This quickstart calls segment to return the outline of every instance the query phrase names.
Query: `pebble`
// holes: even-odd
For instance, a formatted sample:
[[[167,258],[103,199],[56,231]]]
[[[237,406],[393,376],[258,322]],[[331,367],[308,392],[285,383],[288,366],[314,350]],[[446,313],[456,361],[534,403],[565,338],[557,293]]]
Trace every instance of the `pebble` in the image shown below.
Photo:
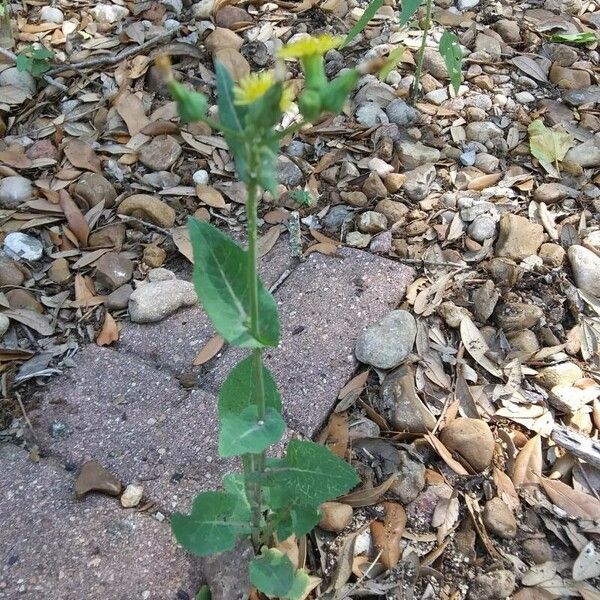
[[[121,20],[129,15],[129,10],[124,7],[112,4],[110,5],[104,4],[100,4],[91,9],[91,12],[98,23],[105,24],[111,24]]]
[[[439,314],[449,327],[455,328],[459,328],[462,321],[465,317],[473,318],[473,316],[467,308],[461,306],[457,306],[453,301],[444,301],[437,309]]]
[[[155,188],[162,190],[177,186],[181,181],[181,177],[178,175],[169,171],[155,171],[153,172],[147,173],[142,176],[143,181]]]
[[[414,370],[408,365],[404,365],[387,374],[381,386],[379,395],[372,399],[376,409],[391,425],[394,430],[399,432],[424,433],[432,431],[436,423],[436,419],[419,397],[416,390]]]
[[[493,435],[488,425],[483,420],[459,417],[452,421],[441,430],[440,439],[448,449],[457,453],[472,467],[475,472],[481,473],[491,465],[494,453],[495,443]]]
[[[483,242],[486,240],[495,238],[497,224],[495,218],[487,214],[483,214],[475,218],[470,224],[468,228],[468,235],[474,240],[478,242]]]
[[[430,47],[425,49],[423,56],[423,70],[439,80],[443,80],[448,79],[448,70],[444,59],[438,50]]]
[[[36,82],[34,77],[27,71],[20,71],[15,67],[10,67],[0,73],[0,86],[12,86],[25,91],[32,96],[36,91]]]
[[[395,90],[390,86],[380,81],[372,75],[368,75],[364,78],[368,82],[358,90],[354,98],[355,107],[365,103],[373,103],[384,110],[391,102],[397,98]],[[385,117],[387,123],[387,114]]]
[[[555,268],[562,266],[566,253],[563,247],[558,244],[552,243],[544,243],[540,248],[538,254],[544,264],[550,267]]]
[[[536,202],[544,202],[547,204],[552,204],[563,200],[569,197],[576,197],[578,192],[567,186],[556,182],[549,183],[542,183],[534,192],[533,197]]]
[[[549,78],[550,82],[555,84],[564,89],[571,90],[582,90],[590,87],[592,82],[590,75],[586,70],[571,68],[562,66],[556,62],[554,62],[549,73]]]
[[[328,532],[338,533],[348,527],[352,521],[353,515],[352,507],[346,504],[335,502],[326,502],[320,505],[319,510],[322,515],[321,519],[318,524],[318,527]]]
[[[135,194],[122,201],[117,209],[117,213],[131,216],[154,224],[166,228],[174,227],[176,214],[174,209],[162,201],[149,195],[143,194]]]
[[[0,286],[19,286],[25,281],[25,274],[23,271],[15,261],[5,256],[0,256]]]
[[[505,42],[511,44],[517,43],[521,41],[521,34],[519,25],[516,21],[505,19],[500,19],[495,25],[496,32],[500,35]]]
[[[457,6],[458,10],[462,12],[468,10],[472,9],[478,5],[480,0],[458,0],[457,2]]]
[[[354,212],[350,207],[343,205],[336,205],[331,208],[322,220],[322,223],[325,230],[332,233],[339,233],[346,222],[350,219]]]
[[[89,248],[112,248],[116,250],[120,250],[124,242],[126,234],[126,227],[124,223],[119,222],[115,222],[99,229],[90,234],[88,241]]]
[[[420,493],[424,489],[426,482],[426,469],[424,464],[420,461],[412,457],[408,451],[399,450],[399,463],[396,471],[397,479],[390,489],[391,492],[397,495],[401,503],[405,505],[415,500]]]
[[[552,406],[564,413],[575,413],[583,408],[597,399],[600,394],[599,388],[594,386],[580,388],[567,385],[558,385],[551,388],[548,400]]]
[[[366,211],[360,215],[358,222],[358,228],[361,233],[375,234],[386,230],[388,226],[387,219],[382,213],[373,211]]]
[[[165,250],[158,246],[154,244],[150,244],[145,247],[143,254],[143,262],[150,267],[153,268],[161,267],[164,263],[167,255]]]
[[[583,90],[574,90],[566,92],[562,95],[563,100],[568,104],[575,107],[578,107],[584,104],[600,103],[600,86],[595,85]]]
[[[474,51],[477,52],[485,52],[493,61],[500,59],[502,52],[502,47],[500,41],[492,35],[488,35],[482,32],[476,36]]]
[[[405,173],[406,179],[404,186],[405,193],[411,200],[416,201],[422,200],[429,194],[430,188],[435,180],[437,173],[435,166],[432,164],[425,164]]]
[[[489,142],[498,137],[503,137],[502,129],[490,121],[476,122],[467,123],[466,130],[466,136],[468,140],[478,142],[485,145]]]
[[[64,20],[64,15],[62,11],[58,8],[50,6],[42,6],[40,13],[40,21],[44,23],[48,22],[51,23],[62,24]]]
[[[518,92],[515,96],[516,101],[520,103],[521,104],[528,104],[534,102],[535,102],[535,98],[531,93],[526,91],[521,91],[523,92]]]
[[[125,508],[132,508],[137,506],[140,502],[143,496],[144,491],[142,485],[128,484],[120,497],[121,505]]]
[[[5,294],[11,309],[15,310],[20,309],[25,309],[40,313],[44,312],[43,305],[39,302],[31,291],[23,289],[17,288],[9,291]]]
[[[571,245],[568,250],[568,255],[576,285],[579,289],[596,297],[600,297],[600,257],[590,250],[580,245]]]
[[[460,162],[464,166],[474,166],[477,154],[475,149],[471,149],[461,153],[459,157]]]
[[[387,254],[391,251],[392,245],[392,231],[385,231],[373,237],[370,243],[369,247],[370,251],[376,253]]]
[[[522,542],[523,549],[535,564],[541,564],[553,560],[553,550],[545,537],[530,538]]]
[[[380,178],[384,178],[388,174],[394,171],[394,167],[377,157],[376,156],[369,161],[368,165],[369,169],[377,174]]]
[[[130,296],[133,292],[133,287],[129,284],[124,284],[113,291],[107,296],[106,303],[106,307],[110,310],[121,310],[127,308]]]
[[[370,199],[380,198],[388,195],[388,190],[386,186],[381,179],[377,173],[371,172],[365,181],[363,185],[362,189],[365,195]]]
[[[0,338],[2,338],[6,333],[10,325],[10,319],[5,315],[1,313],[0,314]]]
[[[203,169],[199,169],[193,173],[192,178],[195,184],[200,185],[207,185],[209,182],[209,175],[207,171]]]
[[[368,234],[364,234],[357,231],[353,231],[348,233],[346,237],[346,245],[357,248],[364,248],[368,247],[371,241],[372,236]]]
[[[385,198],[387,199],[380,200],[375,207],[375,211],[383,214],[388,220],[389,224],[393,225],[404,221],[409,210],[407,206],[401,202],[392,200]]]
[[[384,180],[384,184],[388,192],[393,194],[400,190],[406,181],[406,175],[399,173],[391,173],[386,176]]]
[[[496,535],[504,539],[514,539],[517,531],[517,523],[513,513],[506,503],[499,498],[495,497],[487,502],[484,508],[482,518],[487,529]]]
[[[534,332],[528,329],[524,329],[524,330],[512,332],[507,332],[506,335],[512,350],[518,352],[523,352],[528,354],[532,354],[540,350],[540,344]]]
[[[496,243],[496,255],[502,257],[507,257],[516,261],[520,261],[536,253],[544,240],[544,230],[543,226],[536,223],[532,223],[526,218],[518,215],[510,214],[506,214],[501,217],[498,239]]]
[[[22,260],[34,262],[38,260],[42,257],[44,248],[42,242],[33,236],[19,232],[8,233],[4,241],[4,250],[8,256],[17,260]]]
[[[530,303],[520,302],[506,302],[496,309],[496,321],[501,328],[506,332],[511,331],[517,331],[530,328],[536,326],[540,321],[543,315],[543,309]]]
[[[449,96],[447,88],[439,88],[428,93],[424,95],[424,100],[425,100],[439,106],[440,105],[447,100],[448,100]]]
[[[600,133],[596,133],[593,138],[590,139],[583,143],[577,145],[569,150],[565,156],[565,160],[577,164],[583,168],[592,168],[600,166]]]
[[[471,583],[469,587],[468,600],[504,600],[512,594],[516,584],[515,575],[510,570],[501,569],[478,575]]]
[[[139,286],[130,296],[128,305],[131,321],[138,323],[146,323],[157,322],[176,312],[179,308],[196,305],[197,299],[193,283],[176,279],[153,281]]]
[[[297,166],[295,162],[284,156],[280,156],[278,159],[277,169],[279,182],[286,187],[294,187],[302,184],[304,177],[302,170]]]
[[[152,170],[157,171],[161,171],[169,168],[174,164],[181,154],[182,150],[181,146],[175,138],[169,135],[162,135],[154,137],[150,142],[143,145],[138,152],[138,159],[143,165]]]
[[[105,208],[111,208],[114,204],[117,197],[117,193],[111,182],[102,175],[95,173],[84,173],[70,189],[71,193],[79,206],[88,210],[104,200]]]
[[[33,197],[33,188],[30,180],[20,176],[10,176],[3,178],[0,182],[0,207],[4,209],[15,209],[23,202],[27,201]]]
[[[412,351],[416,336],[416,323],[414,317],[408,312],[404,310],[396,310],[389,313],[378,322],[363,329],[358,337],[355,350],[356,358],[361,362],[382,369],[391,369],[401,364],[409,355]]]
[[[380,106],[374,102],[366,102],[358,106],[356,113],[356,118],[359,123],[365,127],[370,128],[390,122],[386,114]]]
[[[563,362],[540,369],[536,377],[537,382],[546,389],[550,390],[557,386],[570,386],[580,379],[584,376],[583,372],[575,363],[569,362]]]
[[[99,284],[108,289],[114,290],[131,280],[133,273],[133,262],[128,258],[116,252],[108,252],[99,258],[95,264],[96,270],[95,277]]]
[[[419,119],[419,112],[409,105],[402,99],[395,99],[388,104],[385,110],[390,123],[393,123],[405,127],[416,123]]]
[[[441,154],[438,149],[424,145],[420,142],[416,142],[408,140],[402,140],[397,144],[398,154],[402,164],[405,168],[411,170],[427,163],[435,164],[439,161]]]
[[[360,191],[351,191],[347,192],[341,192],[340,197],[343,202],[353,207],[362,208],[367,206],[369,202],[366,194]]]

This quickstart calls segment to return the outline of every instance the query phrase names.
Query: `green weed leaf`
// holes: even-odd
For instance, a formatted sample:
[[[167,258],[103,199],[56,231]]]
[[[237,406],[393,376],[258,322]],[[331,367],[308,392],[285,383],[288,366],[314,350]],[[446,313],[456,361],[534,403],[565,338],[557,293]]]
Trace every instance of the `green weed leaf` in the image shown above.
[[[212,595],[208,586],[207,585],[203,585],[196,595],[195,600],[210,600],[212,599]]]
[[[289,497],[287,500],[287,506],[274,513],[272,518],[279,521],[276,530],[278,538],[282,540],[287,538],[294,534],[298,537],[302,536],[310,532],[319,522],[321,518],[321,513],[315,507],[299,506],[291,507]],[[285,503],[285,493],[281,499],[280,497],[279,504]]]
[[[218,332],[230,343],[241,347],[254,348],[277,345],[279,341],[279,323],[276,304],[274,299],[259,281],[259,321],[256,332],[250,329],[250,295],[248,281],[248,271],[250,267],[247,253],[226,235],[210,224],[196,219],[189,219],[189,228],[194,258],[194,280],[196,291],[204,309]]]
[[[404,51],[404,46],[399,46],[390,52],[389,56],[386,62],[379,72],[379,78],[383,81],[387,78],[390,73],[397,65],[400,61],[403,55]]]
[[[416,13],[421,5],[423,0],[402,0],[402,3],[400,17],[400,25],[403,26],[407,24],[412,18]]]
[[[563,160],[568,151],[574,144],[574,140],[573,136],[563,130],[551,129],[546,127],[541,119],[535,119],[528,127],[529,141],[531,154],[543,163],[552,163],[556,164]]]
[[[264,476],[264,484],[270,488],[272,501],[277,506],[284,502],[294,505],[318,508],[321,503],[335,498],[345,493],[358,483],[359,479],[353,468],[343,460],[335,455],[327,448],[316,443],[305,441],[293,440],[289,443],[285,458],[271,462],[269,468]]]
[[[450,31],[446,30],[441,37],[439,45],[439,51],[443,58],[447,67],[452,85],[455,91],[458,92],[462,79],[462,69],[463,53],[461,49],[458,37]]]
[[[340,75],[326,85],[321,91],[321,101],[323,109],[336,114],[340,113],[343,108],[346,99],[356,84],[359,78],[359,74],[356,70],[352,69]]]
[[[257,589],[267,595],[282,598],[288,598],[293,589],[295,577],[295,570],[293,565],[287,555],[276,549],[272,548],[268,549],[264,549],[261,554],[251,562],[249,567],[250,581]]]
[[[176,100],[179,117],[185,123],[200,121],[206,116],[208,104],[208,100],[204,94],[190,90],[178,82],[173,80],[168,83],[169,90],[172,96]]]
[[[271,408],[266,410],[264,419],[258,419],[258,408],[250,405],[239,414],[230,414],[222,419],[219,440],[219,453],[221,457],[228,457],[241,455],[247,453],[258,454],[281,439],[286,427],[285,422],[279,413]]]
[[[295,574],[293,583],[292,587],[288,593],[287,600],[300,600],[305,597],[307,589],[310,584],[310,578],[308,574],[303,570],[298,570]]]
[[[383,4],[383,0],[371,0],[369,5],[361,17],[347,35],[340,48],[344,48],[358,35],[362,32]]]
[[[22,53],[17,55],[16,64],[17,70],[23,72],[31,70],[31,66],[33,61],[26,54]]]
[[[224,492],[218,492],[211,491],[199,494],[194,501],[191,515],[176,513],[172,516],[171,522],[172,530],[178,542],[187,550],[194,554],[202,556],[225,551],[233,549],[239,536],[250,534],[250,511],[240,507],[238,498],[234,495]]]
[[[583,45],[597,42],[598,38],[596,34],[592,32],[584,32],[582,33],[557,33],[553,34],[549,37],[549,41],[554,42],[562,43],[581,44]]]

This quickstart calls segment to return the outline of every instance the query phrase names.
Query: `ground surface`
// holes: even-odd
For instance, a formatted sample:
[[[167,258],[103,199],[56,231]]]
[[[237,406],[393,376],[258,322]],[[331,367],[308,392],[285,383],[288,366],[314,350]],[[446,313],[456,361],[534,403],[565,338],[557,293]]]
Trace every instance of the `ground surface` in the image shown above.
[[[473,600],[569,598],[599,600],[600,444],[599,342],[600,338],[600,102],[597,4],[576,0],[502,3],[483,0],[435,0],[419,99],[409,102],[424,10],[406,26],[399,26],[400,3],[389,0],[350,46],[325,57],[328,76],[404,48],[402,59],[384,80],[365,74],[340,116],[328,117],[286,142],[279,164],[280,198],[264,197],[261,206],[261,271],[278,300],[283,322],[283,346],[266,356],[283,392],[289,437],[314,436],[359,469],[361,488],[331,508],[311,537],[287,543],[293,559],[323,581],[312,595],[329,600],[356,598]],[[3,247],[0,259],[0,440],[0,598],[192,599],[203,577],[211,579],[216,600],[233,600],[239,554],[199,565],[176,547],[169,533],[169,513],[188,509],[196,491],[217,485],[226,466],[217,458],[215,404],[219,386],[241,353],[223,346],[193,299],[186,221],[190,215],[216,223],[243,243],[244,196],[224,141],[204,124],[181,125],[153,60],[159,54],[170,55],[178,79],[208,94],[216,118],[213,60],[223,61],[237,79],[252,70],[272,67],[278,46],[307,31],[346,34],[368,4],[362,0],[243,2],[174,0],[96,4],[58,0],[51,6],[28,0],[12,7],[14,43],[3,36],[0,90],[0,225]],[[465,58],[461,89],[455,94],[437,46],[446,27],[458,35]],[[26,54],[30,44],[42,43],[55,53],[44,80],[14,69],[14,52]],[[76,500],[86,465],[103,491],[119,495],[122,482],[143,488],[134,508],[122,508],[119,498],[94,493]],[[287,76],[295,89],[303,83],[292,62]],[[145,302],[129,300],[135,287]],[[284,125],[297,118],[293,107]]]

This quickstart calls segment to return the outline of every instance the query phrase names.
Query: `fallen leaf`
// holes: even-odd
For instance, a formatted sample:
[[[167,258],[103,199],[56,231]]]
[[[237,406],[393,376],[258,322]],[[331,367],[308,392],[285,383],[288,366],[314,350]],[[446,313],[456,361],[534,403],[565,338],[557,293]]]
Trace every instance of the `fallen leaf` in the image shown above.
[[[464,315],[460,323],[460,332],[462,341],[466,349],[473,358],[478,363],[491,374],[502,379],[502,372],[499,367],[494,364],[486,355],[489,351],[489,347],[482,335],[469,316]]]
[[[338,399],[341,400],[345,398],[349,393],[354,392],[358,390],[362,391],[366,384],[369,375],[369,371],[367,370],[355,376],[347,383],[344,386],[340,391],[338,395]]]
[[[582,581],[600,576],[600,553],[593,542],[589,542],[581,551],[574,563],[573,568],[573,579],[576,581]]]
[[[59,195],[59,201],[68,223],[69,227],[81,244],[86,245],[90,231],[89,226],[81,211],[66,190],[60,190]]]
[[[95,460],[88,460],[83,464],[75,482],[75,493],[79,498],[92,491],[94,491],[113,496],[116,496],[120,494],[122,487],[120,480],[112,473]]]
[[[51,336],[54,332],[54,326],[47,315],[41,314],[33,310],[21,308],[21,309],[8,310],[3,312],[5,316],[26,326],[43,336]]]
[[[469,473],[458,461],[453,458],[451,453],[439,439],[433,435],[426,433],[425,437],[445,463],[458,475],[469,475]]]
[[[224,338],[217,334],[210,338],[195,357],[192,363],[195,366],[200,366],[206,363],[219,353],[224,345]]]
[[[306,257],[314,252],[318,252],[325,255],[332,256],[336,255],[337,251],[337,245],[330,243],[325,243],[319,242],[309,247],[304,253]]]
[[[407,518],[405,510],[400,504],[393,502],[383,502],[384,514],[384,521],[374,521],[370,527],[374,545],[374,552],[381,553],[379,561],[388,569],[394,568],[401,557],[400,541],[406,525]]]
[[[222,209],[226,207],[226,203],[221,193],[214,188],[208,185],[198,184],[196,187],[196,194],[199,199],[206,204],[214,208],[218,208]]]
[[[214,53],[213,58],[215,62],[220,62],[230,73],[234,81],[239,81],[250,73],[250,66],[247,60],[236,48],[227,47],[219,49]]]
[[[458,520],[460,505],[457,497],[454,496],[450,498],[443,498],[439,500],[433,513],[431,526],[438,529],[438,544],[441,544],[451,531]]]
[[[107,311],[102,328],[96,339],[97,346],[106,346],[111,344],[119,339],[119,326],[109,312]]]
[[[573,517],[596,520],[600,520],[600,501],[594,497],[583,492],[577,491],[573,489],[561,481],[542,478],[541,483],[544,490],[553,503]]]
[[[574,145],[575,141],[572,135],[560,129],[551,129],[546,127],[541,119],[537,119],[528,126],[529,141],[531,154],[541,162],[552,164],[558,168],[558,162],[563,160],[569,149]]]
[[[346,412],[333,412],[330,417],[323,436],[321,443],[325,445],[336,455],[341,458],[345,458],[348,449],[349,437],[349,431],[348,418]]]
[[[194,262],[193,257],[193,250],[189,234],[188,226],[181,226],[171,230],[172,239],[179,252],[184,256],[192,263]]]
[[[142,100],[134,94],[127,94],[120,97],[115,106],[116,110],[126,123],[129,133],[133,137],[138,133],[149,123],[149,119],[145,114],[144,106]]]
[[[357,490],[338,499],[338,501],[349,505],[355,508],[371,506],[377,503],[395,482],[397,477],[394,473],[383,483],[376,487]]]
[[[279,238],[281,234],[285,229],[285,227],[281,225],[275,225],[268,230],[264,235],[260,236],[257,242],[257,256],[260,258],[264,256],[270,252]]]
[[[91,146],[81,140],[75,138],[70,140],[64,149],[64,153],[69,161],[74,167],[99,173],[101,173],[101,164],[100,160]]]
[[[539,485],[540,478],[542,474],[542,458],[541,435],[536,435],[527,442],[520,451],[515,460],[512,477],[512,482],[516,488],[533,485],[535,486]]]

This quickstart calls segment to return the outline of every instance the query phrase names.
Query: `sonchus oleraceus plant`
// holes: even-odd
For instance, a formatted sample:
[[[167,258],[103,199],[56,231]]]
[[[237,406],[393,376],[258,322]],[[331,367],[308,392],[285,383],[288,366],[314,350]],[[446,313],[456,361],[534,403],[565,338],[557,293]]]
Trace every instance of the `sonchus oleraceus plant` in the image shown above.
[[[219,456],[224,457],[241,457],[243,472],[225,474],[222,491],[201,492],[195,499],[190,515],[173,514],[172,529],[178,542],[190,552],[202,556],[234,549],[239,540],[250,537],[257,554],[249,566],[250,583],[270,598],[297,600],[306,595],[309,578],[305,570],[297,570],[285,554],[270,546],[274,541],[307,534],[320,520],[319,505],[347,492],[360,481],[352,467],[325,447],[309,441],[290,440],[284,458],[267,458],[266,450],[283,438],[286,427],[281,411],[281,398],[272,374],[263,362],[262,354],[265,347],[277,347],[280,340],[280,327],[276,302],[260,280],[257,271],[257,204],[263,190],[276,195],[277,179],[276,163],[282,139],[305,124],[313,123],[325,113],[339,113],[359,77],[358,69],[349,69],[330,81],[326,76],[324,58],[326,52],[341,45],[343,39],[329,35],[309,36],[284,46],[278,54],[280,68],[288,60],[299,61],[304,77],[304,87],[297,101],[302,121],[288,129],[278,128],[282,117],[292,100],[291,90],[272,70],[250,74],[235,84],[226,68],[220,62],[215,65],[218,102],[218,123],[207,117],[207,97],[185,87],[167,74],[167,82],[183,121],[203,121],[222,133],[234,158],[237,175],[247,188],[247,249],[242,248],[221,231],[206,222],[191,218],[188,223],[194,258],[194,282],[199,300],[218,333],[230,344],[247,349],[249,354],[231,370],[219,393]],[[163,62],[162,66],[168,74],[171,68]]]

